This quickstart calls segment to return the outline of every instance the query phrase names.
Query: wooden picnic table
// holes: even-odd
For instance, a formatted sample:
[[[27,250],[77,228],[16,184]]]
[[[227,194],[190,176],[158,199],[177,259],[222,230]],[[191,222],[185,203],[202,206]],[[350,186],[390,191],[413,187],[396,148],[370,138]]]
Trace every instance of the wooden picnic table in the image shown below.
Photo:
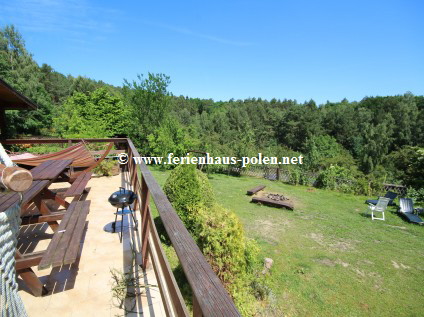
[[[65,174],[65,169],[72,164],[72,160],[50,160],[42,163],[36,167],[31,170],[32,175],[34,180],[43,180],[62,181],[66,181],[71,183],[71,187],[63,194],[63,197],[78,196],[86,192],[85,188],[93,173],[91,171],[79,173],[75,179],[71,179],[68,175]]]
[[[77,257],[80,244],[83,234],[87,215],[89,211],[90,201],[75,201],[70,204],[60,196],[48,189],[48,188],[67,168],[72,162],[72,160],[50,160],[43,163],[31,170],[34,180],[31,186],[27,190],[22,193],[22,206],[21,215],[25,215],[26,210],[29,205],[33,203],[36,205],[41,215],[37,215],[36,221],[31,223],[47,222],[54,232],[53,237],[46,251],[27,254],[22,254],[17,250],[15,255],[16,261],[16,269],[19,274],[35,296],[39,296],[47,294],[47,290],[35,274],[31,267],[39,264],[39,269],[64,265],[73,263]],[[20,201],[20,195],[17,193],[0,193],[0,212],[4,211],[15,204]],[[52,212],[45,202],[46,199],[51,199],[68,209],[63,212]],[[91,172],[90,175],[84,174],[81,181],[73,187],[83,187],[83,182],[91,177]],[[62,220],[59,226],[57,220]]]
[[[43,163],[31,170],[31,174],[33,175],[33,183],[27,190],[23,192],[23,198],[22,205],[24,206],[28,204],[43,193],[46,199],[60,200],[57,202],[67,208],[70,204],[62,199],[57,199],[56,194],[48,190],[48,188],[66,169],[72,162],[72,160],[50,160]],[[18,193],[14,192],[7,192],[3,193],[0,193],[0,212],[3,212],[19,201],[20,197]]]
[[[24,200],[22,206],[21,216],[25,216],[27,208],[31,203],[34,203],[42,216],[49,216],[53,215],[50,209],[45,202],[46,199],[51,199],[67,209],[70,204],[60,196],[48,188],[68,167],[72,162],[72,160],[67,159],[65,160],[52,160],[46,161],[31,170],[34,181],[32,186],[28,190],[24,192],[24,197],[27,196]],[[57,230],[58,226],[57,220],[60,220],[61,218],[55,220],[47,221],[49,225],[54,231]],[[34,218],[36,219],[31,223],[43,222],[47,219]]]

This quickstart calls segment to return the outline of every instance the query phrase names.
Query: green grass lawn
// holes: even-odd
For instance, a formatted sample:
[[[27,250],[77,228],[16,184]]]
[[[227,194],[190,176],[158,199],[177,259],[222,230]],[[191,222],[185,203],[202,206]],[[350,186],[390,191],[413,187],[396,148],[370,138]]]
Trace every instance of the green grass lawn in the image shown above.
[[[287,316],[424,316],[424,227],[407,223],[395,213],[392,206],[386,214],[386,221],[371,220],[363,214],[368,209],[364,202],[367,197],[344,194],[332,191],[313,189],[303,186],[294,186],[266,180],[247,177],[234,177],[222,175],[210,175],[210,180],[219,202],[236,213],[244,225],[246,235],[256,240],[261,248],[261,256],[273,258],[274,263],[271,273],[271,285],[278,305]],[[294,211],[263,206],[250,203],[251,197],[246,195],[246,190],[261,184],[267,185],[266,191],[281,193],[293,200],[295,205]],[[159,184],[163,185],[169,172],[163,172],[153,168],[152,172]]]

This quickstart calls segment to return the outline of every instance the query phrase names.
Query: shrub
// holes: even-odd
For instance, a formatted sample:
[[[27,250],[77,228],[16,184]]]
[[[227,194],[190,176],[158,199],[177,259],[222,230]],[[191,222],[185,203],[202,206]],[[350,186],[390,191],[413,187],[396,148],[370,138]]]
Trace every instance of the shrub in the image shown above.
[[[113,169],[116,165],[116,162],[113,160],[104,160],[93,170],[95,174],[103,176],[112,176],[113,174]]]
[[[411,187],[408,188],[407,197],[412,198],[414,202],[424,204],[424,188],[416,189],[415,189]]]
[[[392,173],[394,180],[400,180],[405,186],[410,186],[416,189],[424,188],[424,148],[408,146],[404,146],[404,147],[387,155],[383,163],[388,171]]]
[[[378,178],[374,175],[365,176],[355,168],[353,169],[348,169],[344,167],[336,166],[330,166],[330,167],[322,171],[319,175],[316,182],[316,186],[322,188],[340,191],[346,193],[351,193],[359,195],[366,195],[381,194],[383,190],[381,178]]]
[[[317,179],[317,187],[325,188],[326,189],[339,190],[343,192],[353,192],[355,187],[356,183],[355,177],[352,175],[351,171],[346,168],[335,165],[336,166],[331,166],[320,173]]]
[[[25,149],[30,153],[40,155],[57,152],[63,150],[64,148],[63,146],[52,144],[41,144],[39,145],[31,146]]]
[[[289,169],[289,179],[288,183],[293,185],[297,185],[301,184],[301,172],[300,168],[291,168],[293,169]]]
[[[314,176],[314,172],[307,171],[304,167],[293,166],[286,169],[286,170],[288,177],[287,183],[289,184],[296,185],[313,185],[314,183],[315,178]]]
[[[255,311],[255,299],[251,285],[254,278],[255,267],[258,263],[258,248],[256,243],[245,238],[241,223],[234,213],[217,204],[210,184],[205,174],[196,169],[194,165],[180,165],[171,172],[164,186],[164,190],[179,215],[213,269],[233,298],[242,315],[253,315]]]
[[[172,171],[164,186],[164,190],[177,212],[179,216],[190,232],[195,231],[197,214],[199,210],[198,206],[203,206],[207,208],[211,207],[215,201],[214,193],[205,174],[196,169],[194,165],[180,165]]]

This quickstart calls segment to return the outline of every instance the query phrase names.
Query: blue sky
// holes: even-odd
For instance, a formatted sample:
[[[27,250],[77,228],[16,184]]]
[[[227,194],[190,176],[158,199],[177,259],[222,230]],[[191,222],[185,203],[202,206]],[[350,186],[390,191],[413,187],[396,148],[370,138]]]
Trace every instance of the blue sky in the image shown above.
[[[86,76],[115,85],[122,85],[124,78],[131,80],[139,73],[163,73],[171,77],[170,90],[173,94],[218,100],[241,99],[252,97],[305,100],[314,99],[318,104],[347,98],[350,102],[368,96],[402,94],[409,91],[417,95],[424,95],[424,1],[361,1],[276,1],[124,1],[47,0],[9,1],[0,0],[0,26],[13,23],[23,35],[28,49],[39,64],[46,63],[61,73]]]

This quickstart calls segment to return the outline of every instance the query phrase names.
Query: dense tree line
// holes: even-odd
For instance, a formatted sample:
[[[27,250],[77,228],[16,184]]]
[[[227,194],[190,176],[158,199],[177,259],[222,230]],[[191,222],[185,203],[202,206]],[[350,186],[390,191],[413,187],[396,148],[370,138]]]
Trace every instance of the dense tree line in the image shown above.
[[[0,29],[0,77],[38,104],[40,109],[22,114],[17,111],[8,111],[7,117],[12,136],[22,134],[41,134],[68,137],[108,137],[120,135],[129,135],[145,155],[165,155],[172,152],[177,156],[183,156],[189,150],[199,150],[209,152],[214,156],[256,156],[258,152],[271,156],[289,156],[303,153],[306,162],[297,172],[301,181],[303,172],[325,172],[321,178],[324,185],[329,178],[344,177],[354,179],[374,180],[389,182],[400,182],[418,189],[424,186],[424,96],[415,96],[408,92],[403,95],[380,97],[366,97],[358,102],[350,102],[346,99],[335,103],[330,102],[317,106],[313,100],[301,103],[294,100],[264,100],[260,98],[252,98],[241,100],[217,101],[179,96],[172,96],[167,89],[171,79],[163,74],[149,74],[145,77],[139,75],[135,81],[124,81],[123,87],[114,87],[103,82],[83,77],[65,76],[46,64],[38,66],[26,48],[22,38],[12,25]]]
[[[118,94],[120,89],[107,84],[101,81],[97,81],[80,76],[76,77],[69,75],[66,76],[56,71],[50,66],[46,64],[39,66],[25,47],[25,43],[22,37],[14,26],[6,26],[0,29],[0,77],[16,89],[38,105],[38,109],[34,111],[9,111],[6,113],[9,130],[8,131],[10,137],[20,134],[47,134],[51,132],[53,121],[53,117],[59,113],[64,102],[76,92],[87,94],[92,92],[97,89],[103,87],[112,93]]]
[[[407,93],[399,96],[377,97],[367,97],[359,102],[350,102],[343,100],[338,103],[327,103],[318,107],[314,101],[299,103],[293,100],[273,100],[251,99],[223,102],[218,102],[180,97],[172,99],[171,113],[187,131],[187,138],[192,137],[199,148],[211,152],[215,155],[253,156],[260,152],[269,155],[290,155],[293,151],[303,153],[305,157],[305,170],[318,171],[335,165],[345,168],[350,175],[357,177],[365,174],[387,182],[403,181],[407,185],[423,186],[424,170],[418,166],[423,159],[421,148],[424,146],[424,97]],[[404,176],[408,169],[413,170],[415,182]],[[400,157],[409,157],[410,163],[402,162]]]

